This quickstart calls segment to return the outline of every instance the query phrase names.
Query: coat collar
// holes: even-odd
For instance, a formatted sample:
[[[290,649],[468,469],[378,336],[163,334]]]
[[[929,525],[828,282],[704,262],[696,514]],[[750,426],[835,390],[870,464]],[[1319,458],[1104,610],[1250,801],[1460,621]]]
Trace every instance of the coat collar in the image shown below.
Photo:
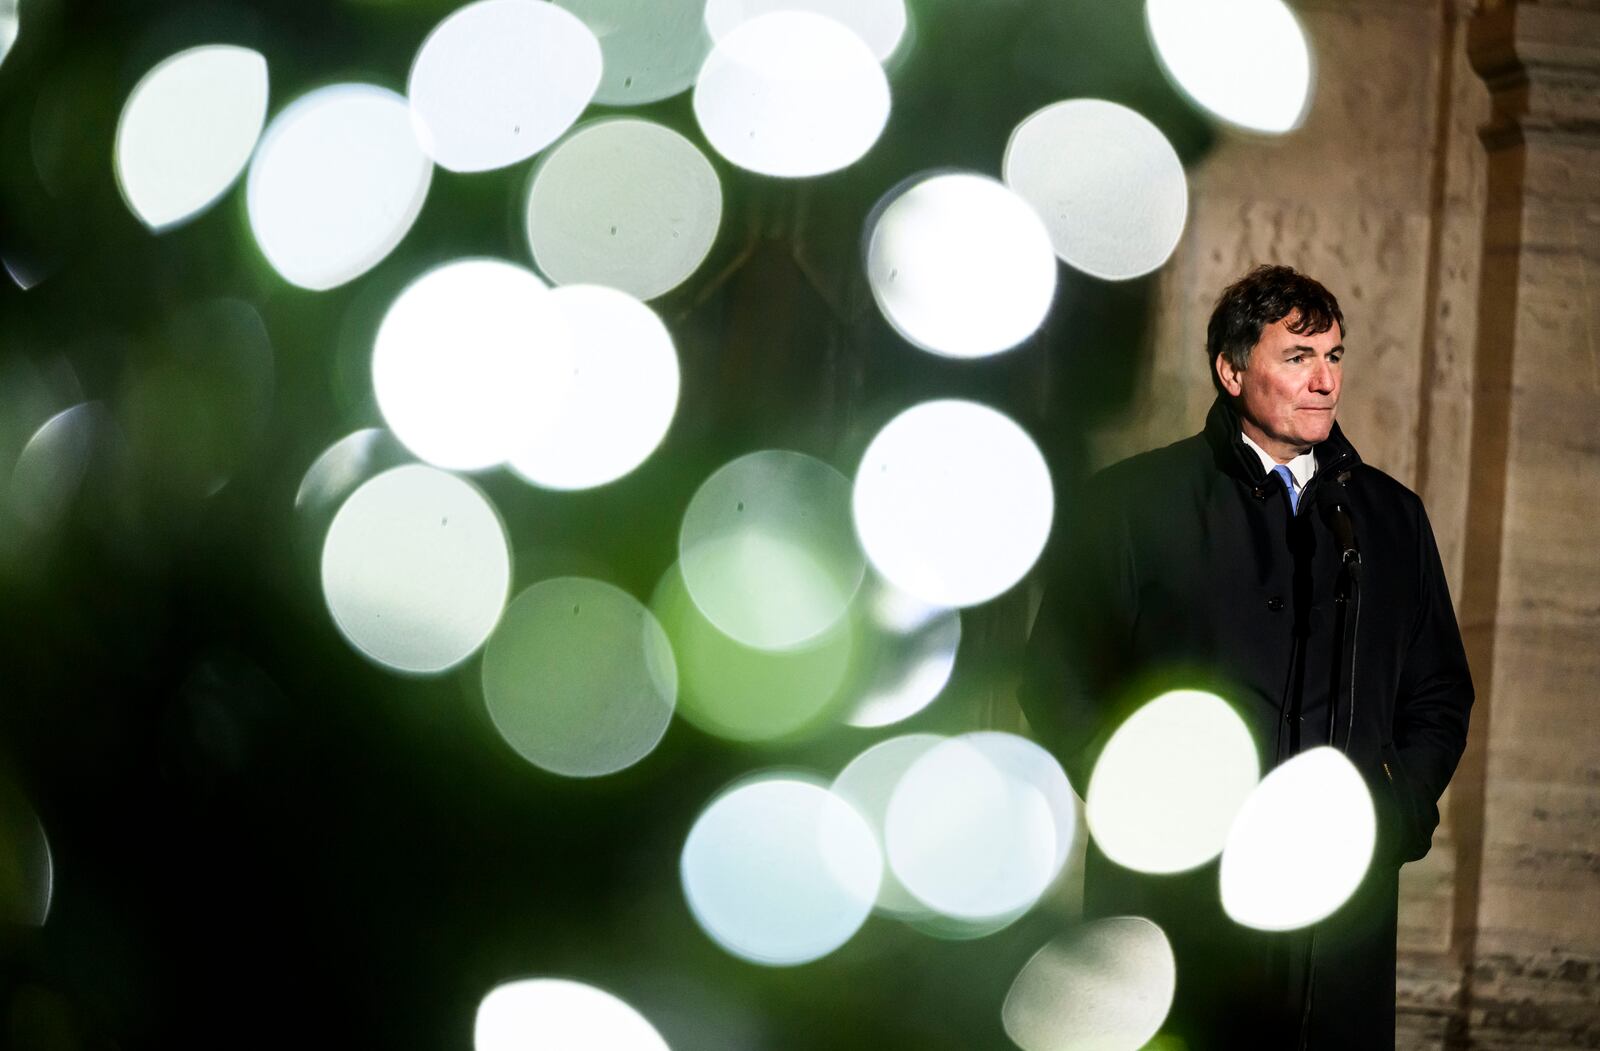
[[[1211,449],[1218,468],[1252,486],[1258,486],[1266,476],[1258,456],[1243,443],[1239,416],[1229,401],[1219,393],[1208,413],[1203,434]],[[1335,421],[1327,439],[1314,447],[1319,475],[1332,468],[1346,469],[1362,461]]]

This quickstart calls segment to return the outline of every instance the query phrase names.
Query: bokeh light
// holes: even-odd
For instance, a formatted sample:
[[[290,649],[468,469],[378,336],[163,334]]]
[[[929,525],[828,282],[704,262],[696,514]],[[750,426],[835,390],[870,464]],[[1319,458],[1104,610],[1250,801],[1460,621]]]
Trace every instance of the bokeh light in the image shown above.
[[[1222,851],[1234,818],[1260,778],[1259,761],[1253,741],[1241,717],[1221,698],[1203,691],[1181,690],[1166,693],[1142,706],[1115,731],[1095,765],[1086,794],[1086,820],[1099,848],[1111,859],[1128,868],[1150,873],[1172,873],[1187,870],[1209,861]]]
[[[680,869],[685,895],[694,916],[706,933],[727,951],[750,961],[770,965],[795,965],[819,958],[842,946],[865,921],[876,898],[882,873],[882,856],[867,819],[824,786],[794,777],[770,776],[741,784],[718,796],[696,820],[683,849]]]
[[[441,672],[469,656],[489,637],[505,605],[510,578],[510,552],[500,518],[479,490],[456,476],[422,465],[406,465],[384,472],[358,488],[342,506],[330,526],[322,552],[321,573],[325,599],[337,627],[355,648],[378,663],[396,671],[419,673]]]
[[[0,0],[0,65],[4,62],[12,47],[19,31],[19,0]]]
[[[58,412],[37,429],[23,448],[12,469],[6,496],[13,514],[36,531],[48,531],[61,519],[81,486],[99,435],[108,422],[99,403],[83,403]]]
[[[1268,773],[1243,805],[1229,833],[1220,866],[1220,888],[1224,910],[1239,924],[1263,930],[1280,931],[1305,927],[1332,914],[1356,889],[1372,860],[1377,825],[1372,798],[1363,778],[1343,753],[1323,745],[1296,756]]]
[[[548,302],[562,317],[562,328],[570,340],[570,387],[552,425],[526,436],[510,460],[512,468],[526,480],[551,489],[583,489],[608,483],[629,473],[651,454],[668,430],[677,405],[680,381],[678,363],[670,333],[652,310],[625,292],[597,285],[571,285],[547,292]]]
[[[894,874],[911,894],[935,911],[957,919],[979,920],[1016,914],[1032,905],[1046,892],[1065,864],[1076,829],[1076,802],[1064,772],[1051,756],[1031,741],[1006,733],[980,732],[954,737],[935,746],[912,762],[895,788],[885,816],[886,857]]]
[[[615,106],[639,105],[664,99],[682,92],[692,84],[712,44],[704,20],[706,0],[554,0],[581,19],[597,37],[605,65],[594,101]]]
[[[587,283],[607,285],[647,300],[676,288],[703,263],[715,240],[722,220],[723,200],[720,180],[708,159],[685,136],[654,122],[632,118],[613,118],[586,124],[549,151],[534,172],[527,207],[527,231],[533,258],[540,270],[556,285]]]
[[[410,461],[409,455],[388,430],[381,428],[365,428],[346,435],[326,448],[312,463],[303,476],[294,499],[294,510],[313,514],[335,510],[362,483],[381,472]]]
[[[854,483],[853,512],[859,539],[874,567],[893,585],[928,604],[957,608],[984,602],[1009,589],[1035,564],[1048,537],[1055,507],[1048,467],[1034,442],[1014,421],[995,410],[973,402],[951,399],[920,403],[896,416],[875,436],[865,452]]]
[[[668,1051],[668,1044],[642,1015],[617,997],[592,986],[567,979],[535,978],[507,982],[491,990],[479,1004],[474,1027],[474,1051],[527,1051],[536,1047],[565,1051]]]
[[[934,353],[961,358],[983,357],[1011,348],[1034,333],[1047,315],[1054,297],[1057,269],[1049,235],[1033,207],[1001,183],[979,174],[952,173],[927,177],[899,193],[879,210],[867,245],[867,273],[874,297],[885,317],[910,342]]]
[[[850,525],[850,482],[831,466],[802,452],[766,450],[745,455],[714,472],[697,490],[685,513],[680,534],[680,567],[688,591],[707,619],[725,634],[748,645],[769,650],[792,647],[813,639],[842,619],[863,578],[866,564]]]
[[[8,925],[39,927],[44,925],[50,912],[54,887],[54,865],[48,840],[37,813],[18,788],[8,780],[0,780],[0,927]]]
[[[1124,916],[1094,920],[1045,945],[1027,962],[1014,981],[1003,1004],[1002,1020],[1006,1033],[1023,1051],[1138,1051],[1156,1036],[1170,1009],[1176,988],[1176,962],[1169,940],[1159,927],[1144,917]]]
[[[918,759],[946,739],[942,734],[918,733],[894,737],[871,746],[847,764],[833,782],[832,791],[855,808],[867,821],[880,845],[884,842],[887,810],[895,789],[906,772]],[[931,910],[908,891],[890,869],[886,867],[875,905],[883,913],[902,918],[931,916]]]
[[[1274,134],[1288,132],[1301,125],[1310,102],[1312,74],[1311,54],[1306,36],[1290,7],[1281,0],[1146,0],[1146,26],[1165,72],[1178,88],[1211,114],[1242,129]]]
[[[687,591],[676,563],[659,581],[650,604],[671,640],[679,672],[679,713],[704,732],[730,740],[762,742],[794,737],[819,726],[842,705],[851,674],[855,640],[848,621],[844,621],[809,644],[781,651],[756,649],[728,637],[707,620]]]
[[[709,144],[734,165],[762,174],[783,177],[812,177],[845,168],[863,156],[875,144],[887,121],[890,107],[889,83],[876,57],[858,35],[832,19],[807,11],[783,10],[755,17],[733,28],[717,42],[699,75],[693,97],[694,111]]]
[[[0,267],[20,290],[27,291],[36,286],[48,275],[48,269],[36,258],[30,258],[14,252],[0,255]]]
[[[859,597],[862,648],[858,662],[859,680],[847,722],[858,727],[879,727],[902,721],[927,707],[944,689],[953,671],[961,637],[960,611],[929,605],[901,591],[871,572]]]
[[[534,584],[512,601],[486,646],[482,662],[482,684],[488,711],[499,734],[521,756],[544,770],[572,778],[607,775],[632,765],[650,753],[665,733],[675,705],[677,682],[670,642],[652,614],[632,596],[609,583],[577,577],[560,577]]]
[[[755,17],[776,11],[791,10],[809,11],[833,19],[857,34],[882,62],[893,54],[904,36],[907,25],[907,13],[904,0],[704,0],[704,21],[713,39],[719,41],[736,27]]]
[[[351,280],[379,263],[400,243],[420,212],[431,180],[432,165],[416,140],[406,99],[374,85],[345,83],[320,88],[298,98],[272,119],[258,147],[247,179],[247,203],[252,232],[265,258],[286,281],[310,290],[327,290]]]
[[[173,310],[151,344],[151,351],[125,372],[124,386],[115,401],[115,415],[144,481],[157,490],[189,499],[213,496],[250,462],[271,421],[276,385],[275,357],[264,320],[252,304],[239,299],[219,299],[184,305]]]
[[[1034,207],[1046,226],[1056,255],[1080,272],[1106,280],[1124,280],[1144,275],[1164,265],[1180,240],[1187,216],[1188,192],[1183,166],[1173,147],[1154,124],[1130,108],[1098,99],[1075,99],[1055,103],[1034,113],[1016,127],[1007,145],[1003,166],[1005,182]]]
[[[225,193],[243,170],[261,134],[268,104],[268,69],[264,57],[251,49],[228,45],[209,45],[184,50],[158,63],[136,85],[123,108],[115,134],[115,171],[126,204],[146,224],[157,231],[192,217]]]
[[[52,416],[85,401],[84,385],[77,370],[65,356],[52,354],[41,357],[24,353],[0,354],[0,476],[11,470],[27,443]]]
[[[389,308],[376,335],[372,359],[373,389],[384,419],[397,438],[422,460],[450,469],[477,470],[499,465],[555,426],[572,385],[573,362],[570,332],[542,282],[528,269],[495,259],[466,259],[438,266],[408,285]]]
[[[559,138],[577,119],[593,97],[602,73],[602,52],[594,33],[573,13],[544,0],[479,0],[456,9],[433,30],[421,46],[409,76],[408,93],[418,138],[427,154],[443,167],[456,172],[481,172],[523,161]]]

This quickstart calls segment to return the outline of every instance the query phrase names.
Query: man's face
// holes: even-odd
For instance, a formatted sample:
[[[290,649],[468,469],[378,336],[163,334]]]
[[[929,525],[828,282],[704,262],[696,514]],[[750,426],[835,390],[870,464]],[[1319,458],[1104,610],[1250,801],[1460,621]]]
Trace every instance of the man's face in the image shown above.
[[[1297,316],[1293,314],[1264,328],[1244,370],[1233,370],[1225,355],[1218,355],[1217,370],[1225,390],[1234,398],[1245,432],[1281,463],[1327,438],[1334,422],[1341,386],[1342,333],[1338,324],[1319,334],[1296,334],[1288,326]]]

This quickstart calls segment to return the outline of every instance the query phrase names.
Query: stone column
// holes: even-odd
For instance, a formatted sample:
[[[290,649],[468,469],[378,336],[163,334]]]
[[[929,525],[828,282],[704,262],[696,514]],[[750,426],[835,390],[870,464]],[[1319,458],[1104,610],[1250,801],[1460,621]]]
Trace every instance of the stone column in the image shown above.
[[[1449,1045],[1475,1048],[1600,1047],[1600,518],[1594,511],[1600,495],[1600,2],[1490,4],[1473,15],[1468,27],[1470,62],[1491,90],[1491,118],[1481,134],[1487,152],[1486,197],[1472,389],[1468,480],[1459,608],[1478,691],[1470,748],[1450,794],[1457,863],[1452,949],[1465,971],[1459,1016]]]

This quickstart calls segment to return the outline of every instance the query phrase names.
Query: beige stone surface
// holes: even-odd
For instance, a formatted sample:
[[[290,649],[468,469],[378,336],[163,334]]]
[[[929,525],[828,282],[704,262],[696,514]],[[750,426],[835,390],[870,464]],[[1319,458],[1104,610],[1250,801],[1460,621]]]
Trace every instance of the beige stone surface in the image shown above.
[[[1457,831],[1463,845],[1457,891],[1457,954],[1467,966],[1462,1022],[1474,1048],[1600,1047],[1600,720],[1592,699],[1600,676],[1600,555],[1588,499],[1600,479],[1600,370],[1595,366],[1597,316],[1591,275],[1600,246],[1600,68],[1600,10],[1527,3],[1505,6],[1474,21],[1473,62],[1493,92],[1486,132],[1488,186],[1473,398],[1473,439],[1463,577],[1471,653],[1486,671],[1467,773],[1467,799]]]
[[[1398,943],[1402,956],[1434,954],[1443,955],[1449,951],[1456,873],[1454,845],[1446,834],[1436,833],[1433,848],[1423,860],[1402,867],[1400,880],[1401,908]]]

